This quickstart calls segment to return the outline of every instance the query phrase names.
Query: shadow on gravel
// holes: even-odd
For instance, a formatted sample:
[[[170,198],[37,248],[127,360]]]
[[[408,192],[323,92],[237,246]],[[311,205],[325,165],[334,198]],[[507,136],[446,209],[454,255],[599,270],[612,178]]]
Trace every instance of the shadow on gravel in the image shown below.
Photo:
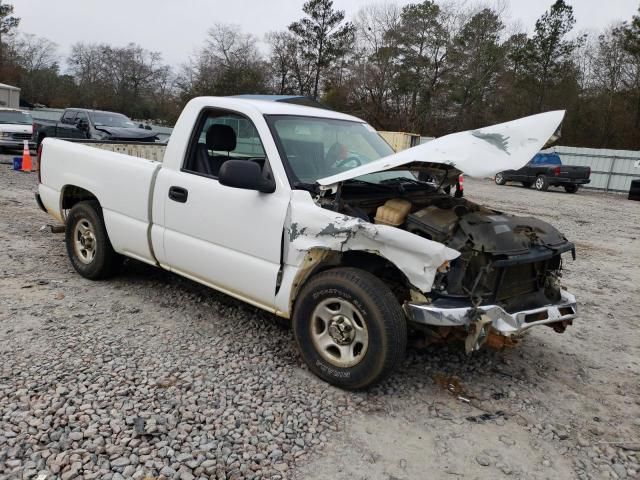
[[[456,343],[418,348],[409,344],[405,360],[390,378],[364,392],[356,392],[347,395],[364,396],[370,399],[382,399],[391,395],[396,400],[409,400],[418,390],[436,388],[442,378],[456,378],[463,386],[459,396],[469,400],[479,399],[494,400],[508,397],[510,387],[527,381],[527,388],[535,387],[541,371],[554,370],[555,355],[542,355],[538,343],[533,338],[526,338],[515,349],[499,351],[487,349],[466,356],[463,343]],[[275,327],[268,330],[271,337],[269,352],[275,362],[289,368],[308,370],[297,352],[288,320],[270,314],[227,295],[175,274],[132,260],[127,260],[120,275],[113,282],[117,288],[125,289],[134,286],[161,298],[168,287],[177,298],[186,299],[182,305],[186,312],[194,312],[204,303],[221,307],[223,312],[230,308],[233,314],[225,319],[224,314],[217,320],[230,327],[241,325],[246,336],[263,336],[263,325]],[[315,383],[322,382],[307,371],[305,377]],[[451,397],[454,402],[465,401]],[[206,336],[207,332],[194,332]],[[215,330],[215,335],[225,334]],[[228,338],[228,342],[234,342],[234,338]]]

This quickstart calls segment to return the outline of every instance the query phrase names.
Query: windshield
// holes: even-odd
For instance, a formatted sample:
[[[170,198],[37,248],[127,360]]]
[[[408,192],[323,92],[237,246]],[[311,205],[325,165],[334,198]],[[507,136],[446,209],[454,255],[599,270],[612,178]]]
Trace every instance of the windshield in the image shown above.
[[[91,112],[91,118],[92,122],[96,127],[101,126],[111,127],[128,128],[136,128],[136,124],[124,115],[115,113],[99,112]]]
[[[25,112],[13,111],[0,111],[0,124],[20,124],[31,125],[33,121],[31,115]]]
[[[267,116],[272,128],[283,149],[290,171],[295,177],[294,182],[311,184],[322,178],[340,173],[395,153],[370,125],[360,122],[300,116]],[[390,171],[364,175],[358,179],[372,183],[377,183],[394,178],[415,178],[408,172]]]

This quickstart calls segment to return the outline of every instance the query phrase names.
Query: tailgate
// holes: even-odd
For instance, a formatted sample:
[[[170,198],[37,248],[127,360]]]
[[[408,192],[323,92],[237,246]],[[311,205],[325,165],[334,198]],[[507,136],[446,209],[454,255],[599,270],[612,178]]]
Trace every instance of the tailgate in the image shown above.
[[[590,167],[574,166],[569,166],[561,165],[560,176],[562,177],[574,179],[588,179],[590,176]]]

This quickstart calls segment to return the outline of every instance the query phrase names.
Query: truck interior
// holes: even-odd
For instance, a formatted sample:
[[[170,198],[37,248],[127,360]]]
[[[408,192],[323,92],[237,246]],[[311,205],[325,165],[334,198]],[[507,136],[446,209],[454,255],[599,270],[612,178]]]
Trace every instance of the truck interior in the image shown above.
[[[241,115],[225,111],[211,110],[204,115],[201,119],[194,135],[182,170],[192,173],[217,178],[221,167],[227,160],[245,160],[257,163],[261,168],[266,179],[270,175],[265,152],[256,129],[250,120]]]

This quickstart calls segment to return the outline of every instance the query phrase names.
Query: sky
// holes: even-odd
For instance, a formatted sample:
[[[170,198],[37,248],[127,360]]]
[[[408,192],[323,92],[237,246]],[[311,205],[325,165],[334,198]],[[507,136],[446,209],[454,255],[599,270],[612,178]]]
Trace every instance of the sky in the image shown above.
[[[21,18],[20,31],[48,38],[58,44],[61,55],[66,55],[74,42],[104,42],[119,46],[134,42],[149,50],[161,52],[166,63],[177,66],[185,62],[192,53],[203,44],[209,28],[216,22],[238,24],[245,31],[262,39],[267,32],[286,29],[287,25],[301,17],[303,0],[8,0],[15,8],[15,14]],[[638,11],[640,0],[567,0],[573,6],[576,19],[575,31],[588,30],[601,30],[618,21],[631,19]],[[490,0],[483,3],[491,4],[497,1],[507,5],[508,19],[530,32],[537,19],[555,0]],[[361,7],[380,0],[334,0],[335,8],[346,11],[347,18],[352,18]],[[420,1],[394,0],[399,6]],[[479,0],[459,0],[471,5]]]

